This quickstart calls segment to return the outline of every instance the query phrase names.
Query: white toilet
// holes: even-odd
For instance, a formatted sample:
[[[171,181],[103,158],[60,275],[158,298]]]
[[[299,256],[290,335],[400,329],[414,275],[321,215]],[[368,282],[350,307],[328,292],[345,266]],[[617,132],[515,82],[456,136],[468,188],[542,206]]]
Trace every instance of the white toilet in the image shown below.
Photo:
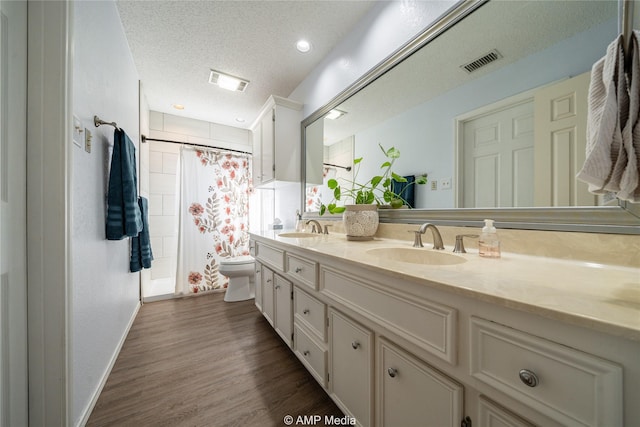
[[[223,275],[228,277],[229,281],[224,300],[227,302],[242,301],[254,298],[255,294],[255,265],[254,258],[250,256],[240,256],[220,260],[219,272]]]

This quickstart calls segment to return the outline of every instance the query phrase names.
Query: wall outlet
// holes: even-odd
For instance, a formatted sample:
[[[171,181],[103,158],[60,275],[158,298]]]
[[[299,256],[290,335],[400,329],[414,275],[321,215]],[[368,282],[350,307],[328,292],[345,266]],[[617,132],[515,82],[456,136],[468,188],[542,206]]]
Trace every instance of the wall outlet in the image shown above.
[[[437,190],[438,186],[437,185],[437,180],[433,180],[429,181],[431,182],[431,190],[433,191]]]
[[[452,181],[451,177],[446,178],[442,179],[441,180],[441,188],[442,190],[451,189],[451,181]]]

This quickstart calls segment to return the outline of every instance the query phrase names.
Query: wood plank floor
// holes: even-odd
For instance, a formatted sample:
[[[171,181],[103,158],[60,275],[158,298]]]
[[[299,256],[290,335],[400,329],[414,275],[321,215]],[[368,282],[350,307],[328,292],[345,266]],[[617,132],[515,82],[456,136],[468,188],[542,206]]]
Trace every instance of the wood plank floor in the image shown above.
[[[270,326],[254,305],[253,300],[226,304],[223,300],[223,292],[196,297],[161,301],[145,304],[140,310],[105,386],[86,426],[282,426],[284,415],[330,415],[343,416],[341,412]]]

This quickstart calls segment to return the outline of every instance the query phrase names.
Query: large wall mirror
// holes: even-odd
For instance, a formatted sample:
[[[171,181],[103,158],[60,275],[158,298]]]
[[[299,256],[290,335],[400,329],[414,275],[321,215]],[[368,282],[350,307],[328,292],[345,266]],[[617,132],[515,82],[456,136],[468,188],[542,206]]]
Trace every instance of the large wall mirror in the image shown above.
[[[359,177],[371,177],[385,159],[378,145],[397,148],[402,153],[393,170],[403,176],[429,175],[427,185],[413,186],[413,209],[381,210],[381,221],[414,223],[427,220],[452,225],[476,225],[486,217],[496,218],[502,227],[639,234],[639,205],[619,201],[613,195],[593,196],[575,177],[584,160],[588,89],[592,64],[602,57],[619,32],[620,9],[615,1],[465,1],[411,43],[303,122],[305,153],[303,172],[304,212],[307,217],[316,217],[320,202],[328,203],[333,193],[325,185],[329,178],[352,179],[354,158],[361,158]]]

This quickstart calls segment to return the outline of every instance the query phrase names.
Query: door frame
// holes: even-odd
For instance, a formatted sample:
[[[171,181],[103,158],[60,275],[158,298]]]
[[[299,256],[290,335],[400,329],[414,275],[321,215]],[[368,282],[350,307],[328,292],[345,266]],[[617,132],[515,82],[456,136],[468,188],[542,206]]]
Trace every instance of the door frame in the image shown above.
[[[29,422],[30,426],[68,425],[71,412],[71,380],[70,375],[71,317],[71,177],[73,45],[72,39],[73,6],[70,0],[54,1],[36,1],[28,3],[27,136],[27,233],[29,384]]]

